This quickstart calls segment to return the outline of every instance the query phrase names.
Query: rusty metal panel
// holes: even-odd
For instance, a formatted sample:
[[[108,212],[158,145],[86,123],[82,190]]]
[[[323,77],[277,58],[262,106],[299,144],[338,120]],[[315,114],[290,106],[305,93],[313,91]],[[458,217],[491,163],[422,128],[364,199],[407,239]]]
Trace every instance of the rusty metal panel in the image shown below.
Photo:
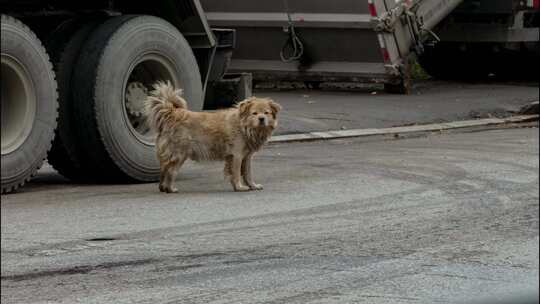
[[[365,30],[343,29],[336,30],[328,28],[300,28],[297,30],[303,42],[305,49],[306,67],[309,67],[310,61],[363,62],[382,62],[381,55],[377,46],[377,39],[375,34],[370,30]],[[237,29],[237,47],[232,58],[245,59],[280,60],[279,54],[287,36],[283,33],[281,28],[264,27],[262,28],[242,27]]]
[[[371,81],[383,82],[390,81],[396,76],[386,73],[376,34],[372,29],[371,18],[366,0],[337,0],[333,1],[323,0],[290,0],[286,1],[246,0],[201,0],[211,26],[237,29],[237,44],[230,67],[230,72],[252,72],[255,80],[267,79],[325,81],[335,80],[346,81]],[[289,38],[287,10],[289,12],[297,35],[301,39],[304,49],[303,55],[299,61],[281,62],[280,51]]]
[[[422,41],[432,34],[431,29],[459,5],[463,0],[285,0],[281,1],[253,0],[201,0],[211,26],[229,27],[237,30],[238,46],[234,53],[231,68],[236,72],[250,71],[254,73],[254,79],[280,77],[284,80],[329,79],[348,79],[358,81],[384,81],[394,83],[408,77],[408,62],[411,53],[423,51]],[[286,41],[293,43],[296,36],[302,42],[292,46],[295,56],[288,57],[298,61],[288,62],[280,53]]]
[[[361,14],[369,14],[367,3],[363,0],[336,0],[332,1],[326,0],[289,0],[288,5],[292,12],[332,14],[346,14],[350,13]],[[246,13],[257,12],[271,12],[284,13],[284,1],[276,0],[201,0],[203,7],[207,12],[242,12]]]

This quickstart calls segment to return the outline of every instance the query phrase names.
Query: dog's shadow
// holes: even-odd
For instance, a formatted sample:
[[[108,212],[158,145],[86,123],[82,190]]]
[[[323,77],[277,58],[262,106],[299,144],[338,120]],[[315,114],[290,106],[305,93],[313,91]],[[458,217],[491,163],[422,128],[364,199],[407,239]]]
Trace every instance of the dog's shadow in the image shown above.
[[[88,191],[95,191],[96,186],[102,189],[111,188],[111,189],[119,187],[123,189],[127,187],[131,193],[150,195],[154,194],[170,197],[183,194],[197,195],[198,194],[220,194],[225,195],[228,193],[236,193],[231,187],[229,182],[224,179],[218,179],[215,173],[211,175],[217,178],[210,178],[205,175],[196,174],[190,170],[179,175],[174,185],[179,189],[179,193],[164,193],[159,191],[158,186],[158,182],[134,183],[112,183],[84,182],[72,181],[55,171],[50,169],[45,170],[41,170],[27,183],[22,187],[13,192],[13,194],[52,191],[76,187],[87,187]]]

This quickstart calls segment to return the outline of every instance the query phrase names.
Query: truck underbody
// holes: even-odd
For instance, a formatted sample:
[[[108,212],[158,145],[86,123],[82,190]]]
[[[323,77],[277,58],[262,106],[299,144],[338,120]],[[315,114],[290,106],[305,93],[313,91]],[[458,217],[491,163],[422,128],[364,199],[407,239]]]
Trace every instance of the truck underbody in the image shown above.
[[[459,53],[454,51],[453,47],[485,50],[487,45],[496,54],[497,62],[490,62],[493,67],[516,59],[507,50],[519,50],[521,54],[538,54],[538,8],[534,1],[490,0],[466,0],[440,1],[436,0],[410,1],[371,0],[362,2],[349,0],[333,1],[316,0],[264,1],[242,0],[238,1],[202,0],[210,25],[236,29],[239,43],[231,64],[231,69],[238,72],[247,71],[252,73],[255,80],[288,80],[312,82],[338,81],[379,83],[405,85],[410,74],[406,64],[420,56],[420,63],[429,64],[425,69],[431,71],[431,67],[444,60],[438,50],[443,48],[446,58],[448,53],[453,52],[459,57]],[[290,43],[292,35],[291,28],[302,43],[301,56],[296,60],[281,60],[280,55],[284,49],[292,55],[295,51]],[[435,56],[437,62],[423,58],[425,52],[429,58]],[[521,65],[524,70],[531,65]],[[445,76],[457,76],[451,73]],[[443,76],[444,72],[435,76]]]

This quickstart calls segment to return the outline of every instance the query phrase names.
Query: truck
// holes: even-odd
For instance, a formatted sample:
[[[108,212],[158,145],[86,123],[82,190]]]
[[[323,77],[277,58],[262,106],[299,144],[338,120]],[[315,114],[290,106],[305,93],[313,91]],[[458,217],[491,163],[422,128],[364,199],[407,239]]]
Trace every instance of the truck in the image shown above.
[[[0,0],[1,13],[2,157],[2,193],[13,192],[31,178],[46,159],[62,175],[77,182],[151,182],[159,179],[159,166],[155,153],[154,134],[146,123],[142,102],[156,80],[168,80],[182,90],[192,110],[208,109],[212,100],[220,100],[219,85],[233,81],[301,81],[314,88],[325,82],[354,82],[381,83],[389,92],[408,93],[411,85],[411,68],[416,61],[433,77],[452,79],[471,79],[493,75],[500,77],[536,76],[535,65],[539,51],[539,0],[275,0],[159,0],[143,3],[119,0],[78,1]],[[237,96],[250,95],[250,89],[237,89]]]
[[[528,78],[537,79],[536,65],[539,48],[538,38],[540,21],[538,0],[362,0],[278,0],[274,1],[254,0],[201,0],[210,25],[236,29],[238,46],[233,55],[230,70],[252,73],[254,82],[273,81],[302,81],[309,87],[316,87],[325,82],[381,83],[388,92],[409,93],[411,82],[411,69],[419,64],[430,76],[443,79],[474,80],[497,77],[503,79]]]
[[[16,190],[32,178],[45,160],[64,176],[76,182],[120,183],[153,181],[159,178],[159,168],[154,149],[154,134],[147,124],[144,112],[144,100],[156,81],[168,81],[181,90],[193,111],[203,110],[205,93],[218,94],[211,88],[223,79],[235,41],[235,30],[210,28],[199,0],[158,0],[150,2],[138,2],[119,0],[77,1],[56,0],[50,1],[33,0],[11,1],[1,0],[1,14],[1,192],[6,193]]]

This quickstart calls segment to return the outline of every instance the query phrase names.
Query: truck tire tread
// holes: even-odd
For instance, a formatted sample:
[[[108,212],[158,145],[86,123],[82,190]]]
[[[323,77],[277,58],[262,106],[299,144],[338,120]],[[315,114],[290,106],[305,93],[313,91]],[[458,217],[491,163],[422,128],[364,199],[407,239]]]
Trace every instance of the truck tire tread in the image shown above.
[[[53,92],[54,106],[50,114],[54,116],[54,119],[51,119],[49,128],[46,132],[44,137],[47,138],[45,147],[40,151],[33,151],[38,153],[37,154],[32,165],[27,169],[23,176],[6,180],[2,176],[1,191],[2,194],[13,192],[23,186],[33,178],[46,160],[48,152],[51,148],[58,117],[58,96],[57,85],[54,70],[48,54],[44,46],[35,33],[31,29],[18,19],[1,13],[1,23],[4,25],[9,24],[17,28],[26,35],[28,40],[34,44],[33,46],[42,58],[47,70],[52,77],[50,84]]]
[[[84,172],[82,164],[82,154],[80,145],[78,144],[77,135],[73,127],[73,106],[75,102],[72,97],[72,92],[71,81],[76,62],[82,47],[87,38],[100,22],[99,20],[93,20],[81,25],[62,46],[58,47],[54,56],[57,79],[59,91],[59,113],[58,126],[56,130],[56,135],[48,157],[49,162],[60,174],[69,179],[80,182],[88,180],[87,174]]]
[[[118,114],[117,110],[117,104],[112,105],[117,99],[114,94],[118,93],[118,89],[121,85],[122,76],[111,81],[117,81],[114,85],[105,78],[111,75],[111,70],[118,69],[123,71],[125,62],[115,67],[105,61],[113,62],[111,55],[119,50],[119,41],[131,35],[143,35],[140,31],[158,31],[171,38],[179,40],[169,42],[182,44],[184,46],[174,50],[176,64],[183,65],[176,72],[188,73],[181,77],[186,80],[184,93],[189,95],[189,91],[196,92],[189,100],[195,102],[195,108],[202,107],[202,87],[198,67],[189,45],[177,29],[164,20],[153,16],[137,15],[126,15],[111,18],[99,26],[90,36],[84,45],[77,64],[78,70],[74,80],[74,97],[77,103],[75,119],[77,122],[78,142],[85,154],[82,159],[85,172],[95,181],[110,183],[127,182],[145,182],[154,181],[159,178],[159,166],[154,148],[142,148],[143,145],[130,147],[134,135],[128,135],[126,127],[120,125],[121,121],[111,121],[111,117]],[[157,52],[167,52],[155,45]],[[153,37],[146,34],[140,37]],[[114,140],[113,136],[121,136]]]

